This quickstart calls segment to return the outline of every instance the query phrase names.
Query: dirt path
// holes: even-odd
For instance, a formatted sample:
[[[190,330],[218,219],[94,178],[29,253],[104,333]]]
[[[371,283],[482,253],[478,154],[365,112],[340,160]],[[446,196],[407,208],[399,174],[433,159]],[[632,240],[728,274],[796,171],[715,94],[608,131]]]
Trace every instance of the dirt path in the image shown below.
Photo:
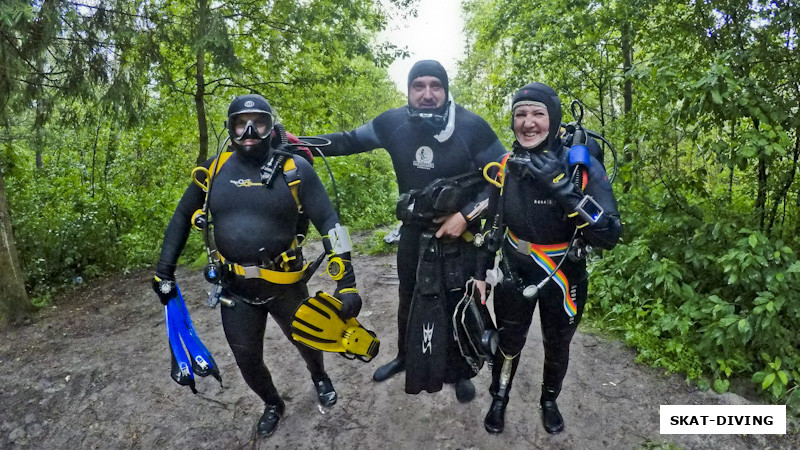
[[[366,304],[359,318],[382,338],[381,355],[369,365],[326,354],[326,363],[341,400],[326,412],[318,408],[310,378],[299,357],[274,324],[267,326],[266,362],[287,405],[287,414],[273,437],[256,441],[253,428],[264,407],[258,398],[246,387],[234,363],[219,323],[219,311],[204,306],[207,284],[199,273],[180,270],[177,276],[199,334],[221,367],[224,389],[210,377],[198,380],[198,396],[169,378],[169,359],[162,311],[149,288],[150,271],[140,271],[76,289],[45,310],[29,325],[0,333],[0,448],[284,448],[630,448],[658,448],[669,443],[685,448],[800,448],[798,436],[659,435],[659,404],[748,404],[748,400],[733,394],[718,395],[687,386],[682,376],[662,376],[661,371],[634,364],[634,352],[620,344],[579,332],[573,343],[571,365],[559,403],[566,422],[566,431],[551,437],[541,428],[538,404],[542,351],[538,326],[532,329],[517,376],[503,434],[494,437],[484,431],[482,421],[489,404],[487,367],[475,379],[478,395],[472,403],[459,404],[450,385],[437,394],[405,395],[402,376],[378,384],[371,380],[372,371],[395,355],[396,284],[394,255],[356,258],[355,265]],[[333,286],[316,275],[310,289]]]

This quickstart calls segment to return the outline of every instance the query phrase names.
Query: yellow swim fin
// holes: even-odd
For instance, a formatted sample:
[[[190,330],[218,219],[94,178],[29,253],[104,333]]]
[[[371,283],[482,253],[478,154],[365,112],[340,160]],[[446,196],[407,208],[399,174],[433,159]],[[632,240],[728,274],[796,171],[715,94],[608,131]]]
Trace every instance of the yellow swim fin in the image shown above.
[[[340,300],[320,290],[316,295],[307,299],[298,307],[291,325],[293,339],[307,346],[324,351],[339,353],[346,357],[358,358],[366,362],[375,357],[378,353],[380,343],[374,332],[366,329],[353,317],[343,321],[339,316],[342,306]]]

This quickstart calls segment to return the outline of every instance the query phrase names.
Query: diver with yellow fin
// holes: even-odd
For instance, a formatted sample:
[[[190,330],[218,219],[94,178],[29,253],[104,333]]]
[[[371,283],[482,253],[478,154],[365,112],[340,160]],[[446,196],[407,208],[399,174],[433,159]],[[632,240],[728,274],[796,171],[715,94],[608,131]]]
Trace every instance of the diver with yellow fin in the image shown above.
[[[235,97],[229,107],[226,127],[231,140],[231,151],[221,152],[193,171],[193,181],[184,193],[166,230],[153,287],[162,299],[173,296],[175,266],[192,226],[202,229],[206,241],[208,261],[205,276],[214,286],[209,304],[224,298],[221,314],[225,335],[245,382],[265,402],[265,409],[256,426],[258,435],[269,436],[274,432],[284,414],[285,406],[265,365],[263,348],[267,317],[271,315],[286,337],[295,344],[310,373],[320,406],[331,406],[337,402],[337,394],[325,369],[322,352],[291,340],[291,323],[298,308],[309,295],[305,282],[310,269],[302,254],[305,221],[309,220],[324,237],[328,258],[339,270],[335,278],[337,286],[334,296],[342,303],[339,313],[343,320],[358,316],[362,304],[350,258],[350,241],[346,227],[342,226],[322,183],[308,160],[288,145],[285,131],[275,120],[271,105],[261,95],[249,94]]]

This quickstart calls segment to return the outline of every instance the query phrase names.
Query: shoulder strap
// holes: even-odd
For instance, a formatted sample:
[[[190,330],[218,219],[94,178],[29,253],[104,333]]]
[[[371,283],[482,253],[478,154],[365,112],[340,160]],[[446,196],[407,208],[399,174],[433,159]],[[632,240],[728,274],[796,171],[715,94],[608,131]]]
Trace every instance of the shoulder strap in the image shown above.
[[[301,181],[296,165],[294,161],[293,157],[287,157],[283,166],[283,170],[284,176],[297,206],[298,212],[302,215],[303,209],[299,197],[299,193],[298,193]]]
[[[209,173],[210,173],[212,177],[216,175],[224,164],[232,154],[229,150],[220,154],[218,158],[213,161],[209,169]]]

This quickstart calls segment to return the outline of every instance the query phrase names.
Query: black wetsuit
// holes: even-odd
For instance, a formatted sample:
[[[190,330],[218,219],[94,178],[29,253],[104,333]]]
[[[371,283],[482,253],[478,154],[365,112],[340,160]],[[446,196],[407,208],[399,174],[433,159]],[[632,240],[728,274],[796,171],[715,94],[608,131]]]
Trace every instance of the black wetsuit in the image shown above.
[[[278,173],[269,188],[262,186],[260,170],[264,159],[252,159],[235,150],[213,178],[209,201],[209,208],[214,224],[214,238],[220,254],[228,261],[245,266],[261,264],[262,260],[272,260],[290,247],[295,236],[299,215],[298,208],[284,176]],[[263,344],[267,315],[271,314],[287,338],[292,342],[290,326],[293,315],[299,305],[308,295],[305,284],[278,285],[259,279],[246,279],[227,273],[224,292],[239,300],[234,307],[221,307],[222,321],[226,337],[245,381],[268,404],[274,405],[281,402],[263,358]],[[189,235],[192,214],[203,206],[205,192],[192,182],[182,197],[166,231],[157,273],[171,278],[175,269],[175,265]],[[295,155],[294,159],[301,182],[298,193],[304,212],[323,235],[337,224],[338,218],[320,180],[309,163],[301,157]],[[295,343],[315,382],[325,376],[322,352]],[[212,164],[212,159],[203,164],[207,168]]]
[[[502,227],[507,230],[501,248],[506,280],[496,286],[494,294],[494,309],[500,336],[500,348],[493,369],[498,372],[502,366],[502,355],[515,358],[524,347],[535,308],[538,300],[545,355],[544,370],[544,386],[559,391],[568,367],[570,343],[580,321],[587,297],[588,277],[584,258],[574,261],[567,258],[561,266],[559,275],[553,277],[540,291],[536,299],[528,299],[523,296],[521,288],[539,283],[552,272],[552,266],[558,264],[564,256],[564,250],[578,226],[586,222],[579,217],[570,217],[548,193],[535,178],[518,174],[508,168],[501,198],[499,188],[494,188],[490,200],[489,214],[494,214],[502,201]],[[578,231],[577,237],[586,244],[607,249],[612,248],[619,239],[622,229],[616,202],[604,169],[599,161],[592,157],[588,173],[588,182],[583,190],[602,206],[607,219],[597,225],[587,225]],[[494,252],[481,251],[476,278],[483,279],[486,271],[494,262]],[[558,142],[551,149],[562,162],[565,174],[569,174],[568,150]],[[525,245],[525,241],[543,246],[540,253],[532,253]],[[528,155],[524,150],[516,150],[512,156],[523,160]],[[496,395],[498,374],[495,374],[491,392]],[[541,251],[550,258],[551,266],[548,268]],[[509,281],[509,268],[517,282]],[[513,365],[515,369],[520,360],[516,358]]]
[[[482,118],[458,105],[454,106],[454,127],[449,137],[447,131],[433,130],[424,125],[410,121],[407,107],[388,110],[366,124],[352,131],[329,134],[321,136],[331,141],[331,145],[321,148],[327,156],[348,155],[383,148],[390,154],[394,168],[400,194],[423,188],[438,178],[447,178],[479,170],[487,163],[499,160],[506,151],[491,128]],[[406,353],[406,332],[410,308],[415,287],[421,233],[426,230],[436,230],[440,226],[432,223],[404,223],[401,228],[397,259],[399,285],[398,328],[398,358],[403,359]],[[473,376],[451,337],[448,356],[446,383]],[[459,279],[452,279],[446,301],[446,313],[452,314],[455,304],[463,293],[464,285],[470,274],[468,269]],[[452,254],[461,260],[461,267],[474,267],[475,250],[471,244],[459,238],[457,247]],[[459,210],[469,222],[468,229],[476,232],[478,225],[476,209],[477,198],[467,203]],[[448,330],[448,336],[452,336],[452,330]],[[441,140],[434,137],[438,132]]]

